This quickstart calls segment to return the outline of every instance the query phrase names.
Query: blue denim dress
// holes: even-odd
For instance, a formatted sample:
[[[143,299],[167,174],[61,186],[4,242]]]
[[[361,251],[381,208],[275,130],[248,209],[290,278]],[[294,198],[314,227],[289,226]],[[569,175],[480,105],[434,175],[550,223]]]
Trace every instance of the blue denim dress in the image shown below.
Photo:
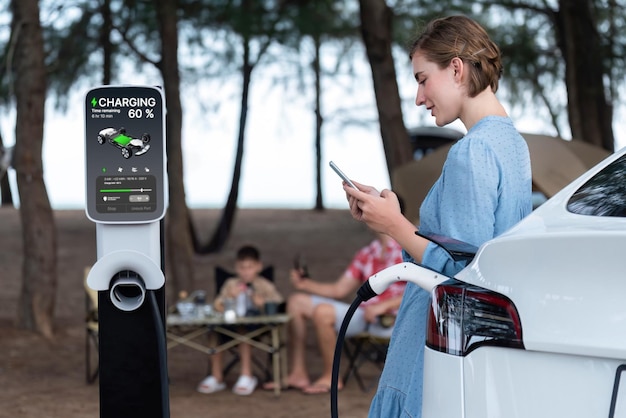
[[[529,152],[525,140],[516,130],[509,117],[489,116],[482,119],[459,141],[450,150],[440,177],[430,190],[420,209],[420,233],[446,236],[469,243],[477,247],[515,225],[532,210],[532,184]],[[427,315],[431,294],[408,282],[395,324],[384,369],[369,411],[369,418],[421,417],[424,353]],[[451,260],[446,251],[431,242],[424,253],[422,264],[451,278],[464,267],[464,263]],[[404,261],[414,261],[405,252]]]

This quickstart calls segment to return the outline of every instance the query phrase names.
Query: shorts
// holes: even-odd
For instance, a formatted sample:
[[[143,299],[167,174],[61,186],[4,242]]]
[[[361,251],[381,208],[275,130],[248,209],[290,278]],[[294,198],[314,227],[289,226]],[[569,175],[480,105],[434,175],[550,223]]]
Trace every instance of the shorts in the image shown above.
[[[362,332],[366,331],[376,336],[383,337],[390,337],[392,332],[393,327],[384,327],[377,323],[369,323],[365,320],[363,308],[359,307],[354,313],[346,330],[345,337],[352,337]],[[328,304],[333,306],[335,311],[335,329],[338,333],[340,329],[350,305],[344,302],[333,299],[315,295],[311,295],[312,303],[314,307],[320,304]]]

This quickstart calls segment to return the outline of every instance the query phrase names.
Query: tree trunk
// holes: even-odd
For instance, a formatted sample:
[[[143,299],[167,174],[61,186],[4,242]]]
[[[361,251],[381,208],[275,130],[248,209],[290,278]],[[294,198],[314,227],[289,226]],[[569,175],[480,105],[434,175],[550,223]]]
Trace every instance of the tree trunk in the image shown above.
[[[162,46],[160,68],[163,77],[167,111],[166,119],[167,157],[167,169],[169,181],[169,201],[168,216],[166,224],[166,245],[171,275],[171,288],[176,296],[180,290],[192,291],[194,287],[193,252],[191,232],[189,228],[190,222],[190,214],[186,202],[183,176],[182,139],[182,110],[180,98],[180,80],[177,51],[178,45],[176,0],[157,0],[157,10],[160,28]]]
[[[102,81],[103,85],[109,85],[112,79],[113,45],[111,39],[111,32],[113,27],[110,0],[104,0],[100,6],[100,10],[103,22],[100,31],[100,43],[102,47],[103,63],[103,74]]]
[[[565,61],[566,69],[565,73],[568,98],[568,115],[573,137],[597,145],[613,153],[615,144],[612,127],[613,111],[612,105],[606,96],[603,81],[603,71],[602,48],[598,32],[596,28],[592,6],[588,0],[559,0],[560,9],[556,16],[557,39]]]
[[[248,29],[236,32],[242,37],[243,56],[241,74],[242,72],[242,88],[238,138],[231,187],[224,209],[215,231],[206,245],[199,243],[194,231],[194,247],[197,254],[207,254],[217,252],[221,250],[229,238],[236,216],[241,174],[242,163],[245,145],[245,130],[247,123],[249,93],[252,73],[256,65],[272,43],[272,37],[268,37],[255,49],[256,53],[255,59],[252,58],[251,41],[254,36],[253,32]],[[244,0],[240,6],[241,12],[245,15],[253,14],[252,7],[255,0]],[[194,229],[190,222],[190,230]],[[281,16],[279,11],[276,16]]]
[[[39,8],[37,0],[12,0],[11,5],[13,16],[11,35],[16,45],[14,60],[14,87],[16,103],[16,142],[14,163],[17,175],[23,243],[23,278],[17,317],[19,327],[36,331],[49,338],[53,337],[53,318],[57,278],[56,235],[54,219],[44,182],[42,158],[42,151],[45,101],[46,97],[46,75],[44,63],[43,35],[39,19]]]
[[[9,168],[12,164],[10,160],[4,165],[4,160],[6,151],[3,142],[2,136],[0,133],[0,200],[0,206],[8,206],[13,207],[13,198],[9,182],[8,171]]]
[[[235,219],[241,174],[242,161],[244,152],[245,138],[245,128],[247,121],[249,94],[251,79],[251,75],[255,65],[251,63],[250,52],[250,39],[244,36],[243,43],[242,88],[241,105],[238,137],[235,161],[231,186],[228,198],[217,227],[208,245],[199,250],[204,254],[214,252],[221,250],[229,237]]]
[[[412,160],[412,155],[408,133],[404,125],[393,58],[391,53],[392,39],[392,10],[386,5],[385,0],[359,0],[362,36],[367,52],[367,56],[372,70],[373,82],[380,124],[380,128],[390,180],[392,177],[393,170],[404,163]]]
[[[322,150],[321,141],[322,136],[321,133],[323,121],[321,106],[321,78],[320,55],[320,49],[321,41],[319,36],[314,36],[315,53],[312,65],[313,67],[315,78],[315,105],[316,127],[315,135],[316,183],[316,197],[315,210],[322,211],[324,208],[322,188],[321,167],[321,154]]]

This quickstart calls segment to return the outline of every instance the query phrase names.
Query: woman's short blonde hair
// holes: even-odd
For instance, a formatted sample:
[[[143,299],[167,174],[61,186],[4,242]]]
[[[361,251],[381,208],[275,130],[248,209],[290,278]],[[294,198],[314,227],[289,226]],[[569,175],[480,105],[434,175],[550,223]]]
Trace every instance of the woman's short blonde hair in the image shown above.
[[[447,67],[453,58],[460,58],[469,69],[468,94],[472,98],[490,86],[493,92],[497,91],[502,69],[501,55],[498,47],[491,39],[483,27],[473,20],[465,16],[457,15],[436,19],[428,23],[424,29],[412,43],[410,47],[409,57],[412,59],[415,53],[419,52],[429,61],[435,63],[441,68]]]

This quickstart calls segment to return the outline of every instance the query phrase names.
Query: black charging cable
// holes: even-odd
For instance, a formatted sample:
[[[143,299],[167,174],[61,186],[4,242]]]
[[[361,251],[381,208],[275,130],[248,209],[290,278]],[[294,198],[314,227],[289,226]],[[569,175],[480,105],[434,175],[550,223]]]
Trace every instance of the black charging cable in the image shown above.
[[[330,393],[331,397],[331,418],[338,418],[338,388],[340,361],[346,332],[353,315],[356,310],[363,301],[367,301],[378,294],[372,289],[368,280],[358,289],[356,297],[349,307],[345,315],[337,336],[336,344],[333,361],[331,384],[331,389]]]
[[[158,355],[161,386],[161,403],[163,418],[169,418],[170,414],[169,399],[169,380],[167,362],[167,348],[165,330],[159,306],[154,291],[148,291],[156,331]]]
[[[436,271],[412,262],[403,262],[386,268],[370,277],[357,291],[357,296],[349,308],[345,316],[338,334],[336,344],[333,362],[332,378],[331,383],[331,418],[338,418],[337,398],[339,374],[339,366],[345,334],[351,318],[361,302],[366,301],[381,293],[392,283],[398,281],[409,281],[428,291],[432,291],[435,287],[450,278]]]

